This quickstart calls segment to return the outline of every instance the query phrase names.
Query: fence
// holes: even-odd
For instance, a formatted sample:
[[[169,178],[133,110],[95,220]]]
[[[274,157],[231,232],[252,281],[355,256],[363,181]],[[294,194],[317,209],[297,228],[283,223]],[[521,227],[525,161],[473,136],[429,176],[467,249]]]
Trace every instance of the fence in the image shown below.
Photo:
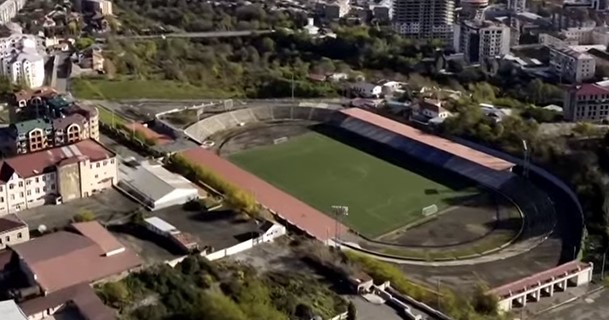
[[[236,254],[250,249],[257,245],[267,242],[271,242],[275,239],[284,235],[288,232],[285,227],[281,225],[275,223],[273,227],[269,229],[267,233],[264,234],[259,237],[250,239],[237,244],[230,247],[209,253],[203,252],[200,255],[212,261],[224,258],[228,256]],[[187,255],[171,260],[168,260],[164,262],[172,267],[174,267],[179,263],[187,257]]]

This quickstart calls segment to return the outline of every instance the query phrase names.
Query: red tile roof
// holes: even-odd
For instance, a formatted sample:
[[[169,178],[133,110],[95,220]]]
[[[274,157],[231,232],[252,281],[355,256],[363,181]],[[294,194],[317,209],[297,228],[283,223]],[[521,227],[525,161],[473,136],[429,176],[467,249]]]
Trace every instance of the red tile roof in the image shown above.
[[[355,118],[417,141],[452,154],[456,156],[476,163],[483,166],[496,170],[506,170],[515,167],[513,163],[504,160],[476,150],[441,137],[423,132],[415,128],[365,110],[357,108],[343,109],[341,112]]]
[[[582,84],[582,85],[578,87],[576,91],[577,95],[598,95],[609,94],[609,89],[600,86],[595,84]]]
[[[334,237],[335,227],[341,233],[347,232],[348,228],[341,224],[335,224],[335,220],[310,206],[286,193],[263,180],[220,157],[211,151],[196,147],[179,153],[193,163],[210,169],[216,172],[229,182],[253,194],[259,203],[275,212],[278,216],[301,229],[317,239],[324,241]]]
[[[28,300],[20,304],[20,307],[27,316],[32,316],[45,310],[61,306],[71,302],[75,305],[80,313],[88,320],[113,320],[117,319],[114,312],[109,308],[105,306],[89,285],[85,283],[81,283],[55,292],[44,296]]]
[[[89,222],[75,223],[70,226],[82,235],[88,238],[97,244],[102,250],[105,254],[115,251],[119,250],[124,249],[124,246],[102,226],[96,221],[91,221]]]
[[[0,217],[0,234],[21,228],[27,228],[28,226],[24,221],[20,219],[17,215],[13,214],[9,214]]]
[[[17,156],[0,161],[0,182],[7,182],[14,171],[22,178],[26,178],[38,175],[44,172],[54,171],[56,166],[68,159],[87,158],[91,161],[97,161],[114,157],[116,155],[94,140],[84,140],[74,144]]]
[[[154,140],[158,145],[164,145],[172,142],[174,140],[167,135],[161,134],[145,126],[140,123],[135,122],[126,125],[127,130],[133,130],[139,132],[145,136],[146,138]]]
[[[121,253],[110,256],[104,256],[104,250],[92,240],[84,236],[75,233],[64,231],[60,231],[16,245],[11,248],[36,276],[36,280],[41,288],[48,293],[63,289],[81,283],[90,283],[140,266],[142,262],[136,254],[128,249]]]
[[[572,261],[556,267],[513,282],[490,290],[489,293],[493,294],[501,298],[509,297],[510,295],[525,291],[539,285],[553,280],[558,277],[573,273],[585,268],[591,267],[591,264],[578,261]]]

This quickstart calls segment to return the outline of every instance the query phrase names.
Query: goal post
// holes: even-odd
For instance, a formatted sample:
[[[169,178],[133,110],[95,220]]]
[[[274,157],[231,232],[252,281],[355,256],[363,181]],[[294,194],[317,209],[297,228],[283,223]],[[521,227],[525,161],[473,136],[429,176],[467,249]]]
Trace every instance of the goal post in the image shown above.
[[[273,144],[278,144],[288,141],[288,137],[281,137],[273,140]]]
[[[422,208],[422,215],[425,216],[429,216],[437,213],[438,212],[438,208],[436,204],[435,204]]]

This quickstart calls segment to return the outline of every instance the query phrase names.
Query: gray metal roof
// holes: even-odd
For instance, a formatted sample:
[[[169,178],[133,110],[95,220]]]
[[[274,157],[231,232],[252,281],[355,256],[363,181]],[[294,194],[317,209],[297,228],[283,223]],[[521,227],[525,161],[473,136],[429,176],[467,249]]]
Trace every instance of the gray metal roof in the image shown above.
[[[27,318],[20,308],[17,305],[13,300],[7,300],[5,301],[0,301],[0,313],[2,320],[27,320]]]
[[[151,200],[156,202],[173,192],[177,190],[187,190],[191,192],[198,192],[196,188],[185,178],[167,170],[158,164],[152,164],[145,162],[135,168],[131,168],[122,166],[121,170],[123,175],[121,183],[125,184]]]

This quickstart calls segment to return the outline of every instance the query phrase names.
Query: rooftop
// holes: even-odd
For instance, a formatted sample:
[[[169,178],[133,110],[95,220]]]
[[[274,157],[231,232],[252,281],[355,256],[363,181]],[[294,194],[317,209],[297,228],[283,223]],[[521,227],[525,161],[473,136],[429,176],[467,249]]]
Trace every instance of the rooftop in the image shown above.
[[[0,217],[0,234],[21,228],[28,228],[27,224],[16,215],[14,214],[9,214]]]
[[[95,221],[76,223],[71,225],[72,228],[82,235],[90,239],[98,245],[102,250],[106,254],[117,251],[124,250],[124,246],[115,238],[103,227],[99,223]]]
[[[80,283],[88,283],[103,279],[112,275],[118,274],[141,265],[141,260],[136,254],[127,249],[119,254],[104,256],[106,252],[98,243],[105,242],[99,239],[116,239],[105,230],[91,232],[85,232],[94,239],[73,232],[65,231],[60,231],[43,236],[24,243],[18,244],[10,248],[35,275],[37,283],[45,292],[50,293],[67,288]]]
[[[13,300],[8,300],[4,301],[0,301],[0,315],[2,315],[2,320],[27,320],[27,318],[23,311],[19,307]]]
[[[72,303],[83,317],[88,320],[115,320],[116,316],[110,308],[106,307],[88,284],[79,284],[48,294],[48,295],[28,300],[20,304],[21,308],[26,315],[31,316],[41,312],[45,310],[61,306],[67,303]]]
[[[116,155],[94,140],[83,140],[71,145],[16,156],[0,161],[0,183],[7,182],[11,177],[15,173],[22,178],[29,178],[43,173],[44,172],[54,171],[56,166],[59,166],[64,160],[71,159],[88,159],[91,161],[98,161],[111,158]]]
[[[177,228],[172,225],[164,220],[160,218],[156,217],[150,217],[145,219],[145,222],[153,226],[163,232],[171,233],[172,232],[177,231]]]
[[[512,168],[515,164],[479,151],[438,136],[426,133],[415,128],[358,108],[342,109],[341,112],[350,116],[412,139],[452,154],[456,156],[495,170],[506,170]]]
[[[197,189],[184,177],[171,172],[164,168],[161,164],[148,162],[144,162],[135,168],[125,167],[121,167],[121,174],[125,174],[121,178],[121,183],[125,184],[141,193],[146,197],[156,202],[162,199],[175,191],[180,192],[185,191],[194,194],[198,194]]]
[[[589,54],[585,52],[579,51],[567,46],[561,45],[548,45],[548,47],[552,50],[559,52],[562,54],[578,59],[592,59],[593,57]]]

